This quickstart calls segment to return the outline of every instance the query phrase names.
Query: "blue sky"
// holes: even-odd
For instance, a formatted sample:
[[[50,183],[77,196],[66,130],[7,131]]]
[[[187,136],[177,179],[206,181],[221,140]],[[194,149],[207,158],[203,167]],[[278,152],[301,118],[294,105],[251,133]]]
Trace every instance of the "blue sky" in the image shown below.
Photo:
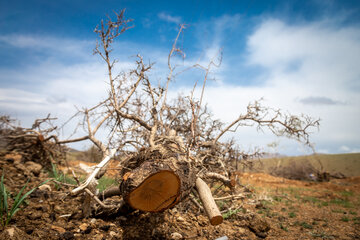
[[[248,102],[264,98],[264,104],[296,114],[302,113],[321,119],[320,131],[314,131],[312,139],[319,153],[360,152],[360,67],[360,1],[258,1],[254,0],[234,1],[78,1],[14,1],[0,0],[0,113],[9,114],[28,126],[37,118],[46,116],[49,112],[58,117],[60,123],[76,112],[76,107],[88,107],[100,101],[106,94],[106,67],[97,56],[91,55],[96,41],[95,26],[107,15],[114,16],[113,12],[126,7],[125,17],[133,19],[134,27],[121,36],[115,44],[114,57],[119,58],[118,70],[125,70],[133,66],[134,55],[141,54],[146,60],[156,62],[151,77],[155,80],[164,81],[167,72],[166,59],[180,23],[187,23],[187,28],[180,37],[179,44],[186,54],[186,59],[181,63],[185,66],[195,63],[206,64],[219,50],[223,48],[223,60],[220,68],[213,70],[211,75],[215,80],[210,82],[206,91],[205,99],[216,117],[228,123],[245,110]],[[258,146],[266,148],[267,144],[274,142],[278,143],[277,151],[284,154],[295,155],[310,153],[308,149],[295,142],[282,138],[277,138],[266,132],[259,133],[249,127],[238,131],[234,136],[245,150]],[[179,92],[189,94],[195,80],[201,78],[201,73],[188,72],[178,78],[171,89],[173,97]]]

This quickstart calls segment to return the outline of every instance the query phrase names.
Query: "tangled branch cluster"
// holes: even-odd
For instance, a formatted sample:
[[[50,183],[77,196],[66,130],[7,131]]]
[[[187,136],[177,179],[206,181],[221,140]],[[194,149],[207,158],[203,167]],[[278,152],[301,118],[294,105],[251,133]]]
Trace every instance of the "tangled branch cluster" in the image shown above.
[[[214,119],[206,106],[201,105],[207,79],[212,67],[218,66],[221,62],[221,51],[206,67],[196,64],[192,67],[204,71],[204,77],[200,99],[195,99],[194,95],[188,96],[179,96],[175,99],[168,101],[167,97],[169,85],[177,73],[177,66],[171,62],[177,53],[184,57],[185,55],[177,45],[177,41],[186,26],[180,25],[179,31],[168,56],[168,66],[169,72],[166,78],[166,84],[154,86],[149,76],[153,63],[146,64],[141,56],[137,55],[136,68],[128,72],[123,72],[117,75],[114,74],[114,65],[117,61],[111,57],[113,41],[130,28],[131,20],[124,19],[124,10],[116,15],[115,22],[109,18],[94,30],[100,37],[93,54],[99,54],[107,65],[108,73],[109,93],[108,98],[91,108],[81,110],[84,117],[83,125],[87,127],[87,133],[82,137],[59,142],[62,143],[74,142],[89,139],[106,155],[111,148],[117,149],[125,155],[146,148],[154,148],[174,130],[181,141],[189,158],[194,160],[196,166],[206,170],[216,171],[228,176],[234,163],[262,155],[258,150],[250,154],[238,148],[234,139],[226,142],[220,141],[226,132],[235,131],[240,127],[247,126],[254,126],[259,130],[268,129],[278,136],[283,136],[294,139],[310,146],[309,133],[310,129],[319,127],[319,120],[313,119],[305,115],[297,116],[289,114],[280,110],[263,106],[262,101],[256,101],[248,105],[246,113],[240,114],[238,118],[231,123],[227,125],[218,120]],[[101,141],[96,137],[100,128],[108,133],[107,142]]]
[[[46,167],[50,167],[52,162],[56,161],[60,162],[65,159],[65,146],[58,144],[55,131],[58,127],[53,126],[52,122],[56,118],[51,118],[49,114],[46,118],[40,119],[36,119],[31,128],[25,128],[15,125],[15,121],[8,116],[0,116],[0,130],[1,142],[8,153],[9,152],[16,152],[22,155],[24,161],[34,161]]]

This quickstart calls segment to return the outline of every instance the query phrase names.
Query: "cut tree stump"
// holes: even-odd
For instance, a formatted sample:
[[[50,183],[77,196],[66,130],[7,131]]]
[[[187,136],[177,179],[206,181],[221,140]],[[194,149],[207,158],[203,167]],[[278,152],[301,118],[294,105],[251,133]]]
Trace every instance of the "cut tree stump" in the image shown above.
[[[222,223],[223,219],[221,214],[212,196],[210,189],[204,181],[197,177],[200,167],[195,165],[197,162],[186,158],[186,154],[183,150],[183,145],[173,134],[173,138],[166,138],[161,140],[161,142],[154,147],[144,148],[124,162],[122,172],[121,170],[122,181],[120,185],[120,195],[122,195],[125,202],[132,208],[148,212],[158,212],[163,211],[172,207],[189,196],[192,189],[196,187],[211,224],[216,225]],[[219,174],[213,173],[208,177],[219,178]],[[220,179],[230,183],[230,180],[221,177]]]
[[[144,149],[128,160],[125,164],[125,170],[122,172],[123,180],[120,186],[120,192],[127,204],[136,209],[149,212],[157,212],[165,210],[173,206],[186,197],[190,192],[195,183],[195,173],[190,161],[186,161],[185,154],[179,153],[178,148],[174,148],[169,145],[164,144],[160,147],[155,149]]]
[[[132,191],[127,195],[126,200],[128,204],[134,208],[144,211],[154,212],[161,211],[167,209],[177,203],[179,199],[181,182],[178,176],[174,172],[167,170],[159,170],[159,171],[149,176],[145,180],[141,181],[143,177],[134,178],[133,184],[138,186]]]

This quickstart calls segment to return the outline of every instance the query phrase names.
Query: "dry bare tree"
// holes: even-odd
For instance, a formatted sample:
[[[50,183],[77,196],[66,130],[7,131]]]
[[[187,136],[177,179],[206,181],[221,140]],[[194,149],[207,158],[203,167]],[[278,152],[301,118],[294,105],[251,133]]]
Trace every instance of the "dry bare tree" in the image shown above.
[[[311,128],[318,127],[319,121],[304,115],[296,116],[278,110],[263,106],[262,101],[256,101],[248,105],[247,110],[230,124],[225,124],[213,118],[207,107],[202,104],[207,80],[212,68],[221,64],[221,50],[207,66],[196,64],[190,67],[205,71],[199,98],[194,97],[194,91],[188,96],[179,96],[175,99],[168,99],[169,86],[174,77],[181,72],[173,62],[173,58],[178,54],[185,56],[177,44],[180,34],[184,31],[185,25],[181,25],[168,56],[168,72],[165,85],[155,85],[148,75],[154,63],[146,63],[139,54],[136,60],[136,68],[128,72],[114,73],[115,60],[112,55],[114,41],[131,27],[132,21],[125,19],[123,10],[116,14],[115,21],[108,17],[107,21],[102,21],[95,31],[99,39],[94,51],[103,59],[107,67],[109,88],[107,98],[91,108],[84,108],[80,112],[83,117],[82,125],[86,128],[86,134],[79,138],[57,141],[60,144],[86,140],[90,140],[102,152],[104,159],[88,177],[86,181],[71,191],[74,195],[84,192],[88,195],[85,205],[85,215],[89,215],[90,204],[93,200],[105,208],[120,207],[104,204],[95,190],[96,180],[104,174],[108,161],[116,153],[121,156],[120,169],[119,173],[121,181],[120,187],[105,192],[102,199],[117,193],[123,197],[122,203],[143,211],[154,212],[162,211],[192,197],[191,192],[199,196],[212,225],[222,223],[222,217],[217,207],[206,182],[219,181],[230,188],[234,188],[235,182],[230,177],[232,163],[250,156],[238,148],[233,140],[227,141],[223,140],[224,134],[244,126],[253,126],[259,129],[270,129],[276,136],[285,136],[310,145],[309,132]],[[99,131],[106,132],[108,137],[106,141],[99,140],[98,135]],[[255,150],[254,156],[261,154]]]

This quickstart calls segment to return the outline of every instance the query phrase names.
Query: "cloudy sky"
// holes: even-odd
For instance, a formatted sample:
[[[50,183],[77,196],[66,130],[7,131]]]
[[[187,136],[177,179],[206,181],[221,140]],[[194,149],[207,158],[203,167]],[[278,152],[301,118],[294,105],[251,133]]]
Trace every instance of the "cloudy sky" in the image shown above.
[[[9,115],[20,120],[22,125],[29,126],[37,118],[44,117],[49,113],[58,118],[59,124],[75,113],[77,107],[89,107],[106,97],[106,67],[99,57],[91,54],[97,37],[93,30],[106,15],[114,16],[113,12],[126,8],[125,17],[133,19],[134,28],[128,31],[115,43],[113,55],[119,60],[118,69],[125,70],[133,66],[134,55],[141,54],[146,61],[156,62],[151,76],[154,81],[163,81],[167,75],[166,62],[168,53],[177,34],[179,24],[185,23],[187,27],[179,39],[179,45],[186,54],[186,59],[181,63],[185,66],[196,62],[205,64],[222,48],[223,58],[220,68],[212,70],[211,79],[205,94],[205,99],[215,116],[229,123],[245,110],[247,103],[262,98],[266,105],[296,114],[302,113],[321,119],[320,131],[314,130],[312,137],[317,153],[341,153],[360,152],[360,1],[333,0],[285,1],[254,0],[214,1],[209,0],[171,1],[116,0],[112,1],[66,0],[61,1],[31,0],[8,1],[0,0],[0,113]],[[274,151],[289,155],[308,154],[309,150],[296,142],[247,128],[239,130],[234,136],[245,150],[261,145],[265,150],[268,144],[274,143],[278,145]],[[185,74],[177,79],[171,89],[173,96],[177,91],[187,95],[195,81],[201,78],[200,74]]]

